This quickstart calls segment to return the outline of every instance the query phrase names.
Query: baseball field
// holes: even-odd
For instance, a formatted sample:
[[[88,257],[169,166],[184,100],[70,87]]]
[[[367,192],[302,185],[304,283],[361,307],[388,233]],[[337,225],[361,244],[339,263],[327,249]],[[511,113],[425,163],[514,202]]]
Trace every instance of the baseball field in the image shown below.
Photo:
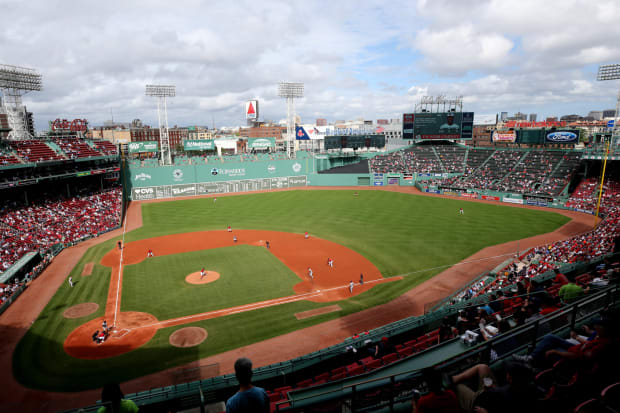
[[[14,376],[26,387],[56,391],[75,391],[101,387],[107,380],[123,381],[211,356],[385,303],[485,247],[553,231],[570,220],[566,216],[553,212],[384,191],[315,190],[261,193],[211,198],[200,198],[141,204],[143,226],[90,248],[67,277],[72,276],[75,286],[63,283],[16,348],[13,359]],[[103,344],[97,344],[90,338],[104,318],[114,329]],[[333,305],[338,310],[307,317],[298,315]],[[124,249],[118,250],[116,242],[124,237]],[[333,269],[327,265],[328,257],[334,260]],[[364,284],[358,283],[363,272]],[[314,277],[307,275],[310,266]],[[146,258],[150,249],[154,256]],[[202,267],[207,273],[200,277]]]

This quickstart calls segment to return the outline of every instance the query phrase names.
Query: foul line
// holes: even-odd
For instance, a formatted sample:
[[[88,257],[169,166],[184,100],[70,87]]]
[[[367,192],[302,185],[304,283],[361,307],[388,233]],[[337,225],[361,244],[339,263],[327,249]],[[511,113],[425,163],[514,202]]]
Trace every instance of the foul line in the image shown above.
[[[284,304],[290,303],[321,295],[326,292],[336,291],[342,289],[349,289],[349,284],[345,285],[327,288],[311,292],[293,295],[260,302],[247,304],[235,307],[223,309],[170,319],[149,324],[138,326],[128,330],[132,330],[150,327],[165,327],[166,324],[175,324],[184,321],[182,324],[188,323],[195,319],[214,318],[213,316],[220,314],[225,315],[231,315],[258,309]],[[382,278],[380,279],[365,281],[364,284],[378,283],[390,281],[390,278]]]
[[[122,239],[122,245],[121,252],[119,260],[119,265],[117,281],[117,287],[115,303],[114,318],[112,325],[116,326],[117,317],[118,311],[119,295],[122,270],[123,255],[125,246],[125,237],[126,227],[129,211],[127,210],[124,221]]]

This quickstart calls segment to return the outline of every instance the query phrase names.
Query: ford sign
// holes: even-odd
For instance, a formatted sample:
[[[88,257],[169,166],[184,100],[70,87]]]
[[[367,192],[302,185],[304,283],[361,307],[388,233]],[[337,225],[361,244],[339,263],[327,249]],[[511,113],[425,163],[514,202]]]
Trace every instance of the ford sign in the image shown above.
[[[548,133],[546,137],[547,141],[558,143],[573,142],[577,140],[578,134],[573,132],[565,131],[554,132]]]

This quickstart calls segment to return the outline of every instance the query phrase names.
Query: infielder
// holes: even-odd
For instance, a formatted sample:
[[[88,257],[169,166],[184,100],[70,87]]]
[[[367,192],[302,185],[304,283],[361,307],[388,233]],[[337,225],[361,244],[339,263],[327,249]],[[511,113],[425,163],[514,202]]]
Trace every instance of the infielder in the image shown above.
[[[349,284],[349,290],[351,294],[352,294],[354,286],[354,282],[351,280]]]
[[[150,257],[154,257],[154,254],[152,250],[150,248],[147,253],[147,258]]]
[[[308,271],[308,276],[311,277],[309,278],[313,280],[313,272],[311,268],[309,266]]]

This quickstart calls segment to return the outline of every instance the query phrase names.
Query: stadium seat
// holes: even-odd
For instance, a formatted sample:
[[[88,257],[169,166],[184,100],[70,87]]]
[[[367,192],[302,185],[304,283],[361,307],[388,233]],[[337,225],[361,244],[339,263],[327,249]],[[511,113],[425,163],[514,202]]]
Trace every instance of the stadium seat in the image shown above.
[[[348,375],[349,377],[354,376],[361,374],[365,372],[364,366],[357,366],[357,367],[352,369],[348,371]]]
[[[330,376],[329,372],[324,372],[326,373],[322,373],[314,377],[314,380],[317,382],[324,380],[328,380]]]
[[[346,367],[339,367],[330,371],[330,376],[334,377],[333,376],[341,373],[345,373],[346,375]]]
[[[313,379],[307,379],[297,383],[296,387],[301,388],[303,388],[308,387],[312,385],[314,381]]]
[[[579,405],[574,408],[573,413],[601,413],[606,412],[611,413],[611,411],[606,409],[605,406],[598,400],[593,398],[579,404]]]
[[[369,356],[360,360],[360,363],[364,364],[364,365],[369,363],[375,360],[374,359],[372,356]]]
[[[611,385],[602,390],[601,394],[601,398],[605,404],[613,409],[617,412],[620,411],[620,382]]]
[[[380,359],[376,359],[378,360],[373,360],[373,361],[365,365],[365,366],[368,371],[373,370],[382,366],[383,365],[383,361]]]
[[[383,360],[384,364],[389,364],[397,360],[398,360],[398,354],[396,353],[393,353],[386,355],[381,358]]]
[[[347,377],[347,373],[346,372],[343,372],[335,374],[330,377],[330,381],[336,381],[344,378]]]

